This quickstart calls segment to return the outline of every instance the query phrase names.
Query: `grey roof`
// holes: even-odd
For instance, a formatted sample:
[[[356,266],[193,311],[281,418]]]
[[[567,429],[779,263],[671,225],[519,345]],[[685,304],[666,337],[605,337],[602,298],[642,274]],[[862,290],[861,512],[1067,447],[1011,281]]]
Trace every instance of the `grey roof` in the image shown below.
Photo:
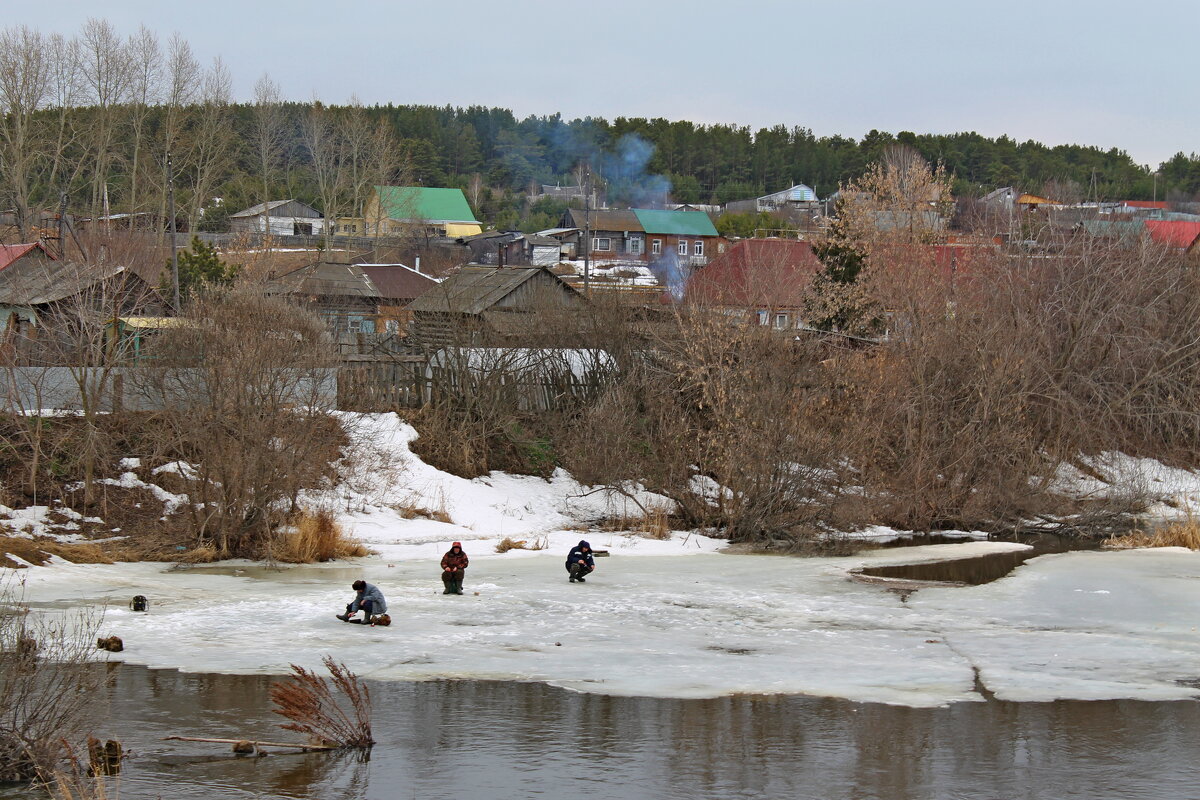
[[[436,312],[477,315],[490,308],[519,287],[543,271],[559,280],[557,276],[541,267],[491,267],[469,266],[462,269],[416,299],[407,308],[413,311]],[[574,292],[564,283],[565,290]]]
[[[315,217],[320,217],[320,214],[310,206],[294,199],[270,201],[265,204],[268,212],[282,206],[295,202],[312,211]],[[234,218],[261,216],[264,212],[264,204],[260,203],[242,211],[229,215]]]
[[[141,277],[133,270],[118,264],[91,265],[60,261],[21,259],[0,271],[0,305],[13,306],[36,306],[55,302],[80,294],[97,285],[123,274]]]
[[[268,283],[266,290],[267,294],[301,294],[319,296],[327,296],[373,298],[381,296],[380,292],[361,267],[357,265],[319,262],[286,273]]]

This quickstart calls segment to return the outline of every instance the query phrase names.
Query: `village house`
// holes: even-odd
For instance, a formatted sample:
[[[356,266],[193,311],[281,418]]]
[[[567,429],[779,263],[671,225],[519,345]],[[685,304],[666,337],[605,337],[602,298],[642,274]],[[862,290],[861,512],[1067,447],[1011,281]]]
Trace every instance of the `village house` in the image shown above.
[[[342,217],[337,220],[335,232],[341,235],[390,236],[405,235],[417,230],[428,236],[458,238],[482,233],[482,225],[476,219],[461,189],[454,188],[374,186],[364,208],[362,217]]]
[[[272,201],[265,204],[260,203],[230,216],[230,230],[235,233],[242,232],[268,233],[274,235],[318,235],[323,233],[325,221],[319,211],[295,199]]]
[[[267,295],[286,295],[303,303],[322,317],[340,344],[356,344],[360,341],[374,341],[376,337],[398,335],[405,330],[409,321],[408,303],[437,285],[437,281],[402,264],[350,264],[322,261],[293,270],[270,281],[266,288]]]
[[[790,239],[769,238],[765,239],[747,239],[736,242],[704,268],[693,273],[687,283],[684,298],[686,303],[718,311],[743,324],[766,326],[783,331],[804,327],[803,310],[807,291],[812,279],[823,268],[809,242]]]
[[[134,315],[162,315],[167,307],[156,289],[159,266],[136,268],[114,263],[96,264],[70,262],[58,259],[40,244],[13,246],[0,246],[0,320],[4,320],[2,347],[6,357],[25,363],[58,364],[67,362],[82,363],[98,358],[101,352],[88,352],[88,347],[103,348],[105,342],[87,339],[81,320],[103,318],[106,325],[116,318]]]
[[[576,258],[583,254],[578,241],[585,227],[590,231],[590,256],[593,262],[652,263],[660,261],[669,256],[681,266],[702,267],[713,257],[724,251],[726,242],[719,234],[708,215],[699,211],[633,209],[623,210],[610,209],[585,211],[569,208],[564,217],[562,228],[578,230],[574,241]]]
[[[575,345],[570,312],[586,303],[584,296],[545,267],[499,267],[467,265],[416,299],[408,308],[412,316],[410,339],[429,350],[452,346],[465,347],[483,344],[537,347]]]

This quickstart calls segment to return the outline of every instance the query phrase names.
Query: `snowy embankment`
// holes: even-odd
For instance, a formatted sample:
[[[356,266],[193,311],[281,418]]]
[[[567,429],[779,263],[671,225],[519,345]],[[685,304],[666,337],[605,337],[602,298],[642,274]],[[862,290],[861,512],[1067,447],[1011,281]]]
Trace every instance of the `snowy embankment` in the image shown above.
[[[58,615],[84,604],[109,603],[103,632],[123,637],[127,662],[184,670],[278,674],[292,662],[314,667],[327,652],[368,677],[385,680],[461,678],[539,681],[582,691],[676,697],[706,697],[737,693],[799,693],[920,706],[982,699],[976,680],[1003,700],[1131,698],[1161,700],[1200,697],[1200,637],[1195,622],[1200,605],[1200,554],[1179,550],[1069,553],[1036,558],[1002,580],[979,587],[924,588],[909,597],[847,578],[853,567],[965,557],[1024,547],[1009,543],[979,542],[872,551],[842,558],[798,558],[721,554],[717,541],[679,531],[668,540],[573,529],[598,518],[639,509],[625,498],[590,493],[562,472],[548,480],[495,474],[468,482],[422,464],[407,448],[415,432],[388,414],[365,418],[358,433],[377,451],[370,465],[319,500],[337,500],[345,526],[379,554],[356,562],[271,569],[243,562],[183,568],[160,564],[72,565],[61,563],[23,571],[27,598],[39,614]],[[350,599],[349,582],[360,576],[380,586],[389,598],[392,628],[344,625],[332,616]],[[452,540],[461,540],[472,559],[463,597],[442,595],[437,560]],[[568,584],[563,564],[566,549],[582,537],[611,552],[586,584]],[[495,553],[495,543],[503,537],[547,543],[547,549]],[[151,598],[149,614],[132,613],[125,606],[135,593]],[[406,518],[419,506],[452,521]],[[670,501],[630,487],[643,506]]]

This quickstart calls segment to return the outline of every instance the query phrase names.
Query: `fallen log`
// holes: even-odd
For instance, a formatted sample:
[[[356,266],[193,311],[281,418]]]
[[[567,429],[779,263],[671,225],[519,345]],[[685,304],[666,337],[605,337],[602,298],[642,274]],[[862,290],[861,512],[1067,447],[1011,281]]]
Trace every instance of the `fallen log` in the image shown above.
[[[246,742],[257,747],[295,748],[304,751],[325,751],[342,749],[334,745],[307,744],[257,741],[238,739],[176,736],[166,736],[163,740],[172,740],[236,745]]]

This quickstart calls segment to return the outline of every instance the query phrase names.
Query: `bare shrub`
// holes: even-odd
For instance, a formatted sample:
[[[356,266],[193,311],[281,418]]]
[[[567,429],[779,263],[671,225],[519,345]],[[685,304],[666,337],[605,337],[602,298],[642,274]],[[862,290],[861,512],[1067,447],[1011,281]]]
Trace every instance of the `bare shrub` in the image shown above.
[[[281,535],[281,541],[272,550],[273,558],[290,563],[302,563],[325,562],[338,559],[369,555],[369,551],[359,542],[348,537],[329,511],[325,510],[309,511],[298,512],[288,530]]]
[[[52,780],[61,760],[70,754],[71,742],[79,742],[102,701],[103,670],[94,663],[96,634],[102,616],[87,611],[55,618],[33,617],[21,596],[21,586],[9,577],[0,587],[0,781]]]
[[[324,677],[297,665],[291,665],[292,674],[285,682],[272,684],[270,691],[275,713],[291,720],[280,728],[305,734],[313,744],[352,748],[370,748],[374,743],[370,722],[371,710],[369,690],[355,674],[328,655],[321,660],[332,680],[333,689]]]
[[[264,297],[249,289],[241,288],[197,297],[181,323],[163,332],[152,351],[156,366],[139,372],[139,388],[158,410],[148,424],[156,426],[162,449],[196,466],[189,495],[192,502],[187,505],[196,546],[212,545],[221,556],[263,556],[274,537],[274,529],[297,511],[300,492],[333,478],[332,462],[351,457],[342,423],[333,415],[333,356],[322,321],[308,312],[277,298]]]

